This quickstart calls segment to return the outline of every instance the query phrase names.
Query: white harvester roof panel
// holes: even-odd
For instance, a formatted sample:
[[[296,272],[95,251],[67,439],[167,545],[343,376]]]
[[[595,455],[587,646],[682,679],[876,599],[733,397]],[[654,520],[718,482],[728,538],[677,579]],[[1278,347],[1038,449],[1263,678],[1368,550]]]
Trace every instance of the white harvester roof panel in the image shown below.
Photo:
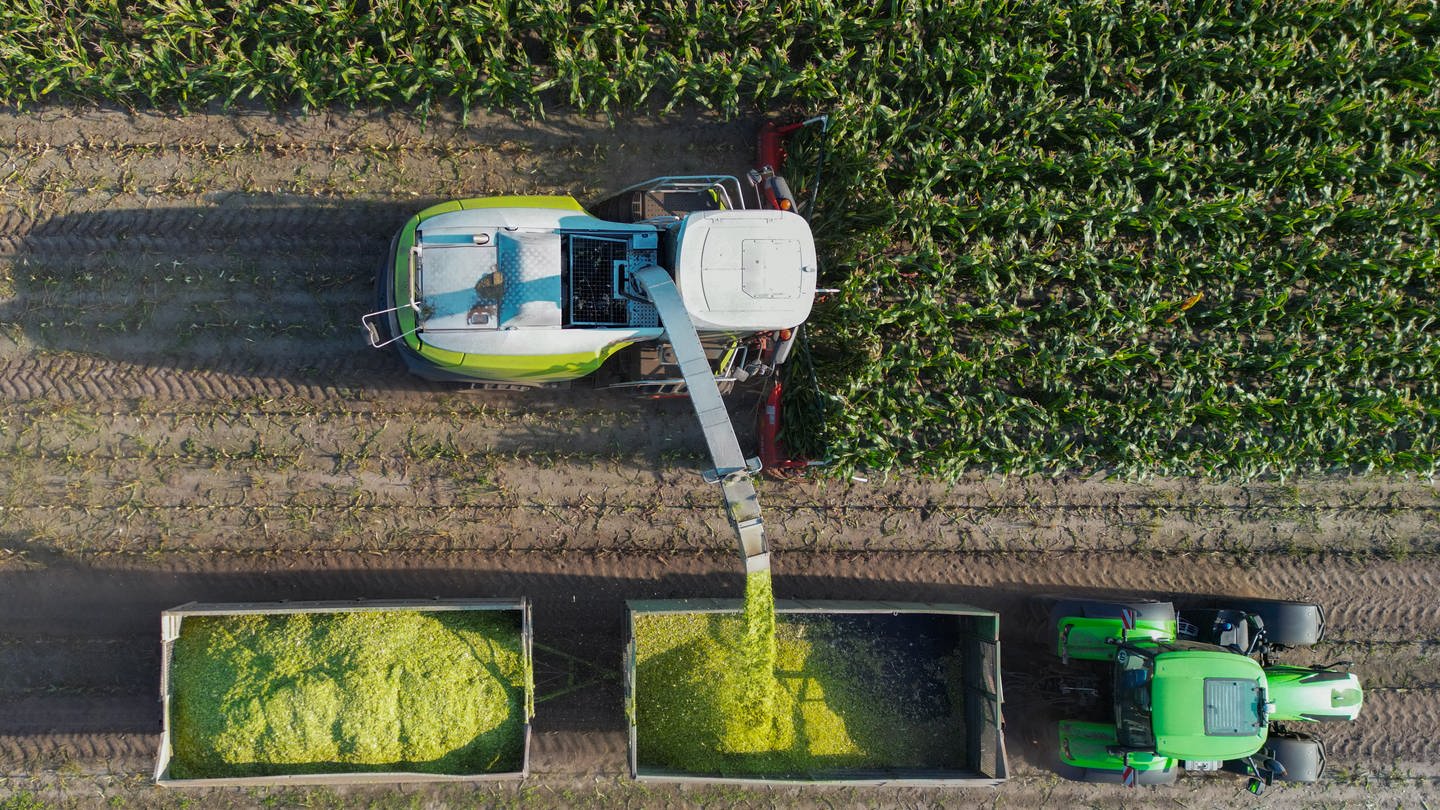
[[[750,331],[793,328],[807,320],[815,294],[818,266],[813,238],[805,219],[793,213],[775,210],[700,211],[687,216],[680,227],[675,270],[676,286],[697,330]]]
[[[561,209],[496,207],[459,210],[430,217],[420,224],[412,258],[418,318],[425,342],[440,349],[472,355],[527,355],[588,353],[616,343],[656,338],[661,332],[651,305],[619,300],[619,316],[603,323],[585,323],[586,329],[565,329],[563,268],[567,251],[574,266],[577,239],[590,248],[595,243],[614,244],[622,261],[635,255],[653,263],[657,240],[654,226],[604,222],[579,212]],[[602,275],[613,286],[613,268],[605,266]],[[577,295],[573,265],[570,279],[572,299]],[[572,319],[578,307],[571,301]]]
[[[428,332],[456,330],[560,327],[560,236],[547,232],[493,232],[477,234],[484,244],[475,244],[474,233],[469,244],[437,241],[427,233],[420,246],[418,294],[422,307],[422,327]]]

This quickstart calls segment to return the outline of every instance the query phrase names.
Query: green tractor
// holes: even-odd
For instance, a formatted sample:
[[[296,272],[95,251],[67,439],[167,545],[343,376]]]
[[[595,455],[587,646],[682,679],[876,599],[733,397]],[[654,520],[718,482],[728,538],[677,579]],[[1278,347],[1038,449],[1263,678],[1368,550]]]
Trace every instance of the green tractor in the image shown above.
[[[1060,775],[1081,781],[1152,785],[1173,783],[1181,771],[1232,771],[1250,776],[1249,789],[1257,794],[1274,781],[1312,782],[1318,780],[1326,762],[1321,741],[1271,723],[1356,720],[1364,695],[1357,675],[1332,668],[1342,663],[1311,667],[1277,663],[1273,657],[1285,649],[1313,645],[1324,635],[1324,613],[1317,604],[1269,600],[1235,600],[1223,605],[1178,611],[1172,603],[1153,601],[1124,603],[1060,598],[1050,610],[1050,629],[1055,651],[1067,666],[1071,660],[1109,662],[1114,722],[1062,721],[1058,729]]]

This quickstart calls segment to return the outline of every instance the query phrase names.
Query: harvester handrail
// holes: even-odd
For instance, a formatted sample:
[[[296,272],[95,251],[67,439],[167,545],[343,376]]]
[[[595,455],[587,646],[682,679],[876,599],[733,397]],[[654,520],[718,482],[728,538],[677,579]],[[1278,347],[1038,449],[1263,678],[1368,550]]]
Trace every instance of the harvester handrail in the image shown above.
[[[408,302],[362,315],[361,321],[362,327],[366,332],[370,346],[377,349],[385,347],[421,331],[422,325],[419,318],[420,312],[419,302],[416,300],[414,284],[416,267],[416,260],[419,250],[417,245],[408,252]],[[397,312],[403,309],[409,309],[417,315],[416,325],[409,330],[392,336],[387,340],[381,341],[378,329],[371,321],[371,319]]]
[[[720,194],[722,207],[729,209],[743,209],[747,208],[741,183],[735,175],[688,175],[660,176],[625,188],[618,192],[616,196],[638,191],[648,193],[660,191],[701,191],[712,190]],[[734,199],[732,199],[730,186],[733,186]]]

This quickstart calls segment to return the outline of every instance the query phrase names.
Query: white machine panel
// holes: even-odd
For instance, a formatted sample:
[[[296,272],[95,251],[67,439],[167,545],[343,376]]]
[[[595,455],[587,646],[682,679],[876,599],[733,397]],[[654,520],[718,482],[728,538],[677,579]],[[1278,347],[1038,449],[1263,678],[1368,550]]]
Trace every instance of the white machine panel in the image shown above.
[[[793,328],[806,321],[814,300],[818,270],[814,241],[807,222],[795,213],[773,210],[700,211],[687,216],[678,229],[675,274],[676,286],[696,328],[702,331],[728,331],[745,332]]]

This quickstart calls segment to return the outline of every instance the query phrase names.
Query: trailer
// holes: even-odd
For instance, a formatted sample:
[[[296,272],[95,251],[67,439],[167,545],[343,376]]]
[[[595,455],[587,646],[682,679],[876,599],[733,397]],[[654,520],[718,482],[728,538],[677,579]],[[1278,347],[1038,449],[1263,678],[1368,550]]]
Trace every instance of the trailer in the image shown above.
[[[998,785],[1009,776],[1003,722],[998,613],[965,605],[893,602],[776,600],[775,613],[780,650],[775,668],[784,710],[771,750],[726,750],[725,725],[735,722],[722,695],[733,667],[725,654],[727,623],[740,623],[740,601],[721,599],[629,601],[623,666],[630,776],[645,781],[966,787]]]
[[[175,787],[513,780],[527,776],[534,698],[530,602],[523,599],[449,599],[186,604],[161,613],[161,698],[164,727],[153,777],[157,784]]]

